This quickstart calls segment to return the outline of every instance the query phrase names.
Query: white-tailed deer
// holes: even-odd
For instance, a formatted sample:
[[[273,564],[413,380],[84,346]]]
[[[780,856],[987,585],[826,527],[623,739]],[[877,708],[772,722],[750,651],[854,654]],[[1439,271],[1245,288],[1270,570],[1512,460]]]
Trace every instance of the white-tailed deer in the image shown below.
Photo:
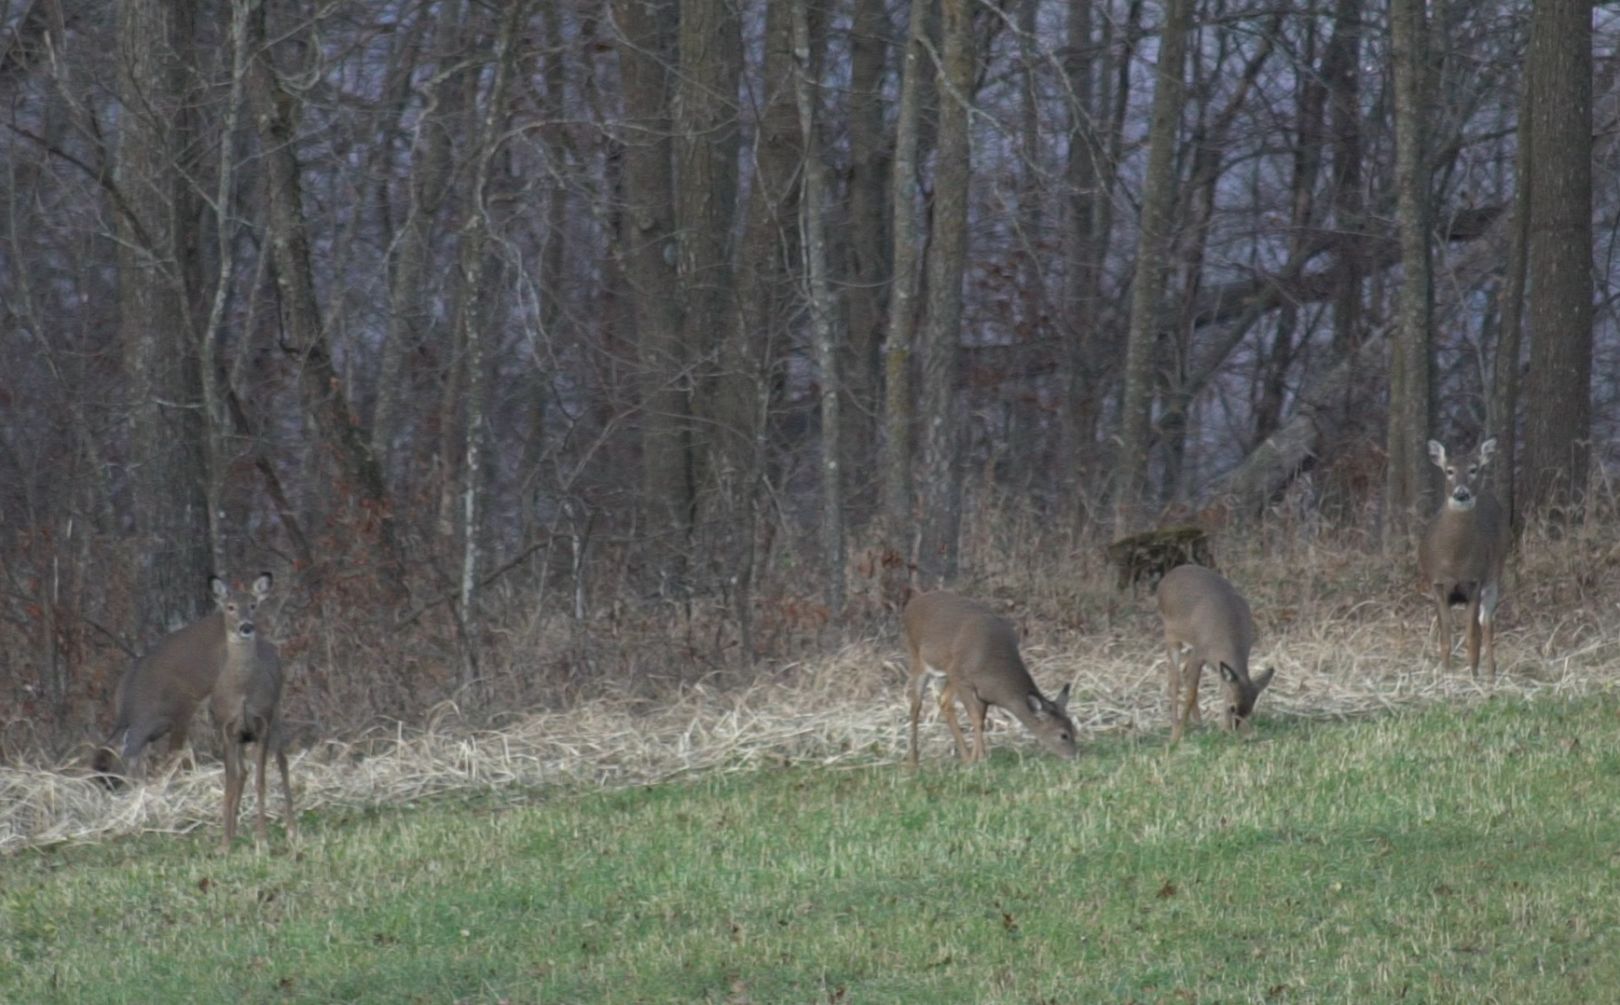
[[[1158,585],[1157,602],[1163,622],[1169,658],[1167,673],[1173,745],[1180,741],[1187,717],[1199,721],[1198,690],[1202,668],[1207,664],[1218,668],[1226,701],[1222,725],[1228,730],[1247,729],[1259,694],[1271,683],[1275,671],[1269,668],[1251,680],[1248,664],[1255,633],[1250,606],[1233,585],[1219,574],[1198,565],[1181,565],[1168,572]],[[1181,646],[1189,647],[1184,663],[1181,659]]]
[[[1486,485],[1483,473],[1496,447],[1495,438],[1482,442],[1475,453],[1460,464],[1449,458],[1443,445],[1431,439],[1428,445],[1431,458],[1445,473],[1445,501],[1423,535],[1419,550],[1420,582],[1431,592],[1437,603],[1442,665],[1448,673],[1451,668],[1452,632],[1450,607],[1454,604],[1466,604],[1468,658],[1471,672],[1477,678],[1482,634],[1491,678],[1496,679],[1493,616],[1501,595],[1502,573],[1511,538],[1508,520]]]
[[[1025,725],[1049,750],[1066,759],[1076,755],[1075,729],[1065,711],[1070,689],[1066,683],[1054,701],[1046,698],[1035,684],[1019,655],[1015,626],[979,602],[945,591],[920,594],[908,601],[902,616],[910,660],[910,766],[918,764],[918,720],[929,675],[946,677],[939,704],[953,735],[959,757],[967,762],[986,758],[985,720],[989,704],[1004,708]],[[971,756],[955,714],[954,700],[962,700],[975,734],[975,746]]]
[[[209,583],[217,604],[215,612],[164,637],[156,646],[132,664],[119,681],[116,693],[117,710],[113,732],[96,753],[92,768],[111,784],[115,762],[121,760],[123,775],[139,776],[148,746],[167,736],[171,753],[182,748],[192,718],[199,704],[213,696],[211,710],[217,725],[232,713],[233,700],[222,696],[234,695],[237,714],[250,708],[262,713],[267,697],[273,718],[281,686],[279,659],[273,646],[259,638],[252,615],[273,584],[270,574],[263,573],[248,591],[233,591],[216,576]],[[234,837],[235,807],[240,798],[241,782],[232,787],[232,759],[239,764],[240,744],[226,742],[226,830]],[[277,745],[278,762],[285,786],[289,777],[285,756]],[[263,757],[260,753],[260,825],[263,829]],[[290,786],[287,791],[288,827],[292,825]]]
[[[263,572],[252,584],[250,592],[232,591],[224,581],[215,576],[210,584],[223,620],[225,640],[223,664],[210,701],[210,710],[219,734],[224,762],[223,844],[228,848],[234,839],[245,777],[244,746],[257,742],[256,816],[255,837],[262,843],[266,836],[266,780],[267,754],[274,752],[283,787],[286,806],[285,825],[291,832],[294,822],[288,763],[281,737],[279,706],[283,682],[279,653],[257,630],[253,618],[254,610],[272,588],[271,574]]]
[[[131,665],[120,678],[115,693],[116,716],[112,733],[96,752],[92,767],[109,786],[116,784],[112,776],[116,766],[127,778],[140,775],[149,745],[167,737],[170,754],[183,748],[192,717],[200,704],[212,693],[226,659],[226,627],[224,610],[217,609],[206,616],[167,635]],[[244,593],[236,602],[250,612],[258,600]]]

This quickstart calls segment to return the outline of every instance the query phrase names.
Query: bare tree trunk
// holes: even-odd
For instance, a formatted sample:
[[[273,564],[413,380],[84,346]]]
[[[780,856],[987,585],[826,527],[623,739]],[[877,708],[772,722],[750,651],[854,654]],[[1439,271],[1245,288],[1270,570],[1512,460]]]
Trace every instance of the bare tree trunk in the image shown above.
[[[132,512],[137,540],[135,587],[139,635],[147,640],[198,617],[204,611],[204,585],[213,556],[208,503],[208,428],[197,343],[187,317],[188,269],[196,268],[196,259],[184,246],[196,213],[196,194],[189,188],[192,94],[186,71],[195,39],[195,5],[164,0],[132,0],[119,6],[118,88],[122,109],[116,183],[127,211],[119,217],[119,322],[130,386]]]
[[[1191,169],[1177,202],[1186,204],[1175,213],[1180,222],[1179,288],[1180,301],[1157,350],[1159,379],[1155,384],[1161,395],[1158,427],[1164,471],[1158,497],[1161,506],[1184,499],[1187,493],[1186,446],[1192,405],[1203,379],[1189,371],[1196,329],[1194,319],[1203,286],[1203,274],[1222,176],[1230,160],[1226,154],[1232,127],[1274,49],[1273,40],[1281,34],[1281,16],[1277,14],[1269,28],[1261,33],[1261,42],[1223,106],[1211,116],[1206,101],[1199,100],[1193,134],[1187,145],[1193,149]],[[1277,340],[1285,342],[1289,339],[1288,314],[1293,304],[1285,304],[1279,318]],[[1196,84],[1204,72],[1195,54],[1189,74]],[[1303,244],[1303,237],[1296,228],[1294,242]],[[1304,259],[1297,249],[1293,257]]]
[[[689,424],[692,363],[682,344],[677,276],[669,79],[670,24],[662,23],[666,8],[639,0],[615,0],[614,11],[621,39],[619,55],[626,120],[623,129],[623,202],[620,233],[627,291],[632,301],[641,385],[641,510],[648,527],[649,557],[660,589],[680,593],[686,589],[686,562],[695,502]]]
[[[738,500],[723,507],[739,506],[742,520],[728,520],[728,533],[717,542],[717,553],[732,577],[732,594],[745,653],[753,653],[753,588],[759,556],[756,547],[761,520],[766,519],[767,430],[773,399],[772,378],[778,370],[796,290],[788,268],[797,261],[799,240],[798,197],[803,151],[800,116],[796,106],[795,19],[800,15],[799,0],[773,0],[766,8],[761,82],[764,92],[756,97],[758,117],[751,154],[753,177],[733,271],[736,289],[731,332],[720,355],[726,370],[719,383],[739,399],[728,408],[735,426],[722,450],[736,475]]]
[[[918,162],[920,102],[924,75],[933,73],[925,44],[930,0],[917,0],[911,4],[907,36],[904,46],[890,198],[893,271],[890,287],[884,345],[884,372],[885,378],[882,506],[888,541],[908,555],[914,531],[913,516],[911,355],[916,323],[916,299],[920,277],[920,238]]]
[[[1516,531],[1521,527],[1522,507],[1517,497],[1518,419],[1519,377],[1530,238],[1531,194],[1535,187],[1534,78],[1526,74],[1521,84],[1515,162],[1516,189],[1509,229],[1508,258],[1502,291],[1500,335],[1494,358],[1493,383],[1489,405],[1490,435],[1496,437],[1498,459],[1491,465],[1493,493]]]
[[[1068,191],[1064,246],[1065,271],[1063,296],[1064,316],[1059,326],[1068,348],[1063,360],[1067,368],[1066,401],[1061,413],[1058,451],[1059,483],[1075,502],[1077,521],[1089,502],[1079,490],[1083,477],[1093,468],[1098,399],[1096,374],[1097,337],[1102,249],[1097,240],[1100,171],[1098,162],[1104,145],[1093,123],[1098,117],[1094,101],[1096,65],[1092,52],[1094,28],[1093,0],[1078,0],[1070,6],[1064,73],[1068,84],[1069,118],[1068,152],[1065,172]]]
[[[1330,56],[1324,51],[1321,75],[1307,75],[1299,86],[1291,186],[1289,260],[1300,257],[1317,222],[1316,196],[1327,134],[1325,122]],[[1264,441],[1280,423],[1288,390],[1287,379],[1295,358],[1299,308],[1290,302],[1280,311],[1271,347],[1263,352],[1259,377],[1259,396],[1254,409],[1255,442]],[[1315,60],[1316,36],[1314,28],[1307,26],[1304,59]]]
[[[845,501],[841,473],[841,387],[835,303],[828,277],[828,258],[825,216],[828,208],[828,186],[819,133],[818,96],[820,88],[819,68],[812,56],[807,0],[793,0],[793,47],[797,68],[795,92],[803,153],[802,193],[800,211],[809,304],[820,383],[821,457],[821,503],[820,548],[825,577],[824,600],[833,617],[838,617],[844,605],[844,519]]]
[[[847,216],[847,283],[843,297],[847,312],[847,350],[843,351],[841,374],[846,401],[851,407],[844,411],[846,471],[878,474],[878,420],[882,413],[879,397],[882,380],[881,342],[884,319],[883,284],[890,274],[889,250],[886,243],[887,198],[890,158],[884,119],[883,86],[889,26],[884,0],[855,0],[850,45],[850,89],[848,103],[850,161]],[[879,490],[880,477],[848,486],[857,521],[870,514]]]
[[[1397,324],[1392,344],[1389,416],[1386,445],[1388,464],[1385,516],[1385,531],[1397,537],[1404,535],[1427,508],[1430,463],[1427,454],[1432,377],[1430,368],[1432,304],[1428,151],[1426,140],[1430,112],[1426,82],[1427,50],[1427,20],[1422,0],[1392,0],[1390,16],[1394,57],[1396,137],[1396,181],[1402,272]]]
[[[418,121],[413,139],[406,216],[391,245],[390,305],[389,328],[382,342],[376,394],[371,421],[371,449],[385,478],[397,474],[393,460],[394,446],[410,418],[400,410],[410,396],[404,362],[430,336],[432,313],[432,287],[429,281],[433,235],[440,229],[439,213],[449,192],[453,135],[465,110],[459,98],[465,93],[465,69],[436,75],[426,83],[427,107]],[[445,54],[462,50],[466,36],[463,4],[453,1],[445,7],[435,33],[440,47]]]
[[[922,513],[928,514],[922,527],[917,566],[924,585],[937,586],[954,578],[958,563],[958,542],[961,517],[961,460],[962,439],[956,389],[957,362],[963,315],[962,285],[967,255],[968,194],[971,175],[970,115],[974,99],[975,67],[972,0],[941,0],[942,42],[938,73],[939,125],[931,231],[926,263],[928,284],[923,349],[921,418],[923,423],[919,494]]]
[[[1168,0],[1158,59],[1149,140],[1149,155],[1144,187],[1123,389],[1122,438],[1114,490],[1114,522],[1116,535],[1127,531],[1145,519],[1142,509],[1146,495],[1155,348],[1159,333],[1160,297],[1172,237],[1175,172],[1175,145],[1184,103],[1184,69],[1193,0]]]
[[[477,617],[474,606],[481,562],[480,548],[484,509],[484,474],[488,411],[488,367],[486,363],[484,293],[487,282],[486,252],[492,223],[487,206],[487,191],[493,160],[504,138],[508,83],[511,77],[516,36],[528,4],[511,1],[494,46],[494,75],[476,136],[467,212],[460,231],[459,270],[463,290],[460,300],[457,341],[461,345],[467,377],[464,404],[461,526],[462,559],[458,611],[464,627],[463,685],[473,685],[478,675]]]
[[[236,157],[235,142],[240,115],[247,57],[247,0],[231,0],[228,41],[231,58],[230,83],[219,134],[220,138],[214,202],[217,214],[215,280],[207,318],[199,332],[200,383],[208,433],[206,439],[208,480],[206,488],[211,569],[226,569],[228,556],[220,516],[223,508],[222,473],[227,467],[226,433],[232,426],[228,410],[229,380],[216,351],[224,336],[224,316],[234,276],[234,253],[238,227],[233,213],[236,197]],[[296,523],[288,529],[297,538]],[[247,452],[258,453],[251,444]]]
[[[405,564],[399,547],[391,504],[378,464],[362,427],[356,422],[333,362],[317,297],[296,152],[292,113],[294,98],[283,89],[273,65],[266,26],[264,4],[260,3],[249,18],[248,32],[253,56],[248,65],[247,91],[260,139],[269,206],[268,241],[287,341],[298,356],[305,411],[322,444],[331,449],[340,472],[338,483],[350,486],[360,510],[358,530],[374,533],[384,573],[379,580],[391,589],[403,591]]]
[[[1323,61],[1323,74],[1328,87],[1333,148],[1332,181],[1335,221],[1340,231],[1353,234],[1361,232],[1364,207],[1361,188],[1363,114],[1360,103],[1359,76],[1360,72],[1362,0],[1336,0],[1333,35]],[[1334,333],[1340,343],[1356,337],[1360,318],[1360,279],[1354,270],[1344,270],[1349,280],[1334,298]]]
[[[1361,41],[1362,0],[1335,0],[1333,35],[1323,61],[1323,73],[1329,92],[1333,152],[1331,174],[1333,221],[1337,233],[1353,235],[1363,233],[1366,226],[1361,178],[1363,117],[1359,88]],[[1363,337],[1362,299],[1364,267],[1356,260],[1361,244],[1360,240],[1339,240],[1336,253],[1339,263],[1331,296],[1333,344],[1339,355],[1354,359]],[[1365,385],[1369,382],[1352,379],[1345,382],[1342,407],[1347,417],[1365,415],[1371,408],[1373,396]],[[1351,439],[1366,435],[1359,422],[1345,422],[1340,428],[1341,435]]]
[[[1535,100],[1531,109],[1531,139],[1535,164],[1530,195],[1529,265],[1531,353],[1527,392],[1524,489],[1525,511],[1568,519],[1578,517],[1584,502],[1591,448],[1591,375],[1593,340],[1591,207],[1592,63],[1591,7],[1575,0],[1543,0],[1534,5],[1528,71]]]
[[[730,0],[688,0],[679,5],[678,72],[673,102],[675,134],[675,210],[682,319],[682,340],[690,358],[700,361],[699,393],[693,404],[700,420],[692,434],[694,455],[698,465],[699,507],[714,526],[726,525],[727,541],[736,540],[750,488],[745,468],[752,449],[756,385],[745,355],[735,341],[732,231],[737,209],[739,132],[736,109],[741,53],[737,13]],[[731,565],[717,556],[717,565]]]

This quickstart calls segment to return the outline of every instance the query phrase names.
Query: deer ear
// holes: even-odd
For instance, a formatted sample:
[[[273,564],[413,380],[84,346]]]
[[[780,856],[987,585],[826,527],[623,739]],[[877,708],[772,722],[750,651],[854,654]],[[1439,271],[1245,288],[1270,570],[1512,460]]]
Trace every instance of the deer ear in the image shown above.
[[[1446,452],[1444,446],[1438,441],[1432,439],[1428,441],[1428,448],[1429,454],[1433,463],[1439,466],[1444,467],[1446,460]]]
[[[1255,689],[1256,693],[1265,689],[1271,682],[1275,673],[1275,668],[1267,667],[1255,682]]]
[[[1240,679],[1235,669],[1225,662],[1221,661],[1218,668],[1221,678],[1228,683],[1233,684],[1237,684]]]
[[[209,577],[209,585],[211,592],[216,599],[223,599],[229,594],[229,587],[221,577],[214,575]]]
[[[1058,693],[1053,702],[1055,706],[1060,713],[1066,712],[1066,708],[1070,697],[1071,686],[1067,682]]]
[[[1478,449],[1480,462],[1482,465],[1488,462],[1494,453],[1496,448],[1497,442],[1494,437],[1488,439],[1481,443]]]
[[[261,572],[252,585],[252,591],[256,597],[262,598],[270,592],[273,584],[273,578],[271,573],[267,572]]]

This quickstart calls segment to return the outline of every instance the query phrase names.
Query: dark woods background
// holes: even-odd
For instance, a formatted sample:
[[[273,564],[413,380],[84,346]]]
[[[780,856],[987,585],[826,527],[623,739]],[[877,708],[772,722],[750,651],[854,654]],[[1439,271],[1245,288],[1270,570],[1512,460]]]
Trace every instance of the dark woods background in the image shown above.
[[[124,655],[207,610],[206,574],[276,571],[282,604],[275,633],[297,666],[293,719],[308,738],[454,702],[491,711],[565,702],[590,686],[640,690],[714,674],[739,678],[835,638],[885,628],[906,586],[977,574],[1012,541],[1058,575],[1091,564],[1113,533],[1193,518],[1230,527],[1287,507],[1397,549],[1432,499],[1431,434],[1460,449],[1495,431],[1521,519],[1591,519],[1616,442],[1615,250],[1620,24],[1591,4],[1327,0],[1312,6],[1231,0],[538,0],[421,2],[204,0],[0,0],[0,753],[69,749],[98,732]]]

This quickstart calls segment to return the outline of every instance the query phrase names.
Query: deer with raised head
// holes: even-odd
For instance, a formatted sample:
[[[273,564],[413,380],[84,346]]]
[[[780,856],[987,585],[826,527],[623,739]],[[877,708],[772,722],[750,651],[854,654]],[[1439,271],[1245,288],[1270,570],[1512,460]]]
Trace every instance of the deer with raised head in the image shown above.
[[[1049,751],[1067,759],[1076,756],[1075,728],[1065,711],[1070,689],[1066,683],[1054,700],[1045,697],[1032,679],[1019,653],[1015,626],[982,603],[950,592],[940,591],[913,596],[903,611],[903,624],[910,660],[910,766],[918,765],[918,724],[924,693],[930,676],[945,677],[939,704],[953,735],[959,757],[966,762],[986,758],[985,718],[990,704],[1004,708],[1025,725]],[[974,730],[974,747],[971,754],[954,709],[955,700],[961,700]]]
[[[1437,604],[1442,666],[1448,673],[1451,668],[1452,638],[1451,605],[1466,604],[1468,658],[1472,675],[1478,677],[1482,635],[1491,681],[1496,679],[1493,616],[1501,596],[1503,569],[1511,541],[1509,521],[1486,484],[1484,473],[1497,444],[1493,437],[1482,442],[1475,453],[1461,463],[1449,457],[1443,445],[1433,439],[1427,444],[1432,461],[1445,473],[1445,500],[1423,535],[1418,552],[1422,586],[1431,592]]]
[[[165,637],[129,667],[118,683],[115,700],[117,710],[113,731],[96,753],[92,766],[111,787],[114,764],[119,760],[125,777],[139,777],[149,746],[166,737],[171,753],[183,747],[193,713],[207,699],[217,725],[226,721],[225,716],[251,709],[261,718],[267,704],[273,719],[281,687],[279,659],[273,646],[259,637],[253,615],[273,584],[269,573],[262,573],[247,591],[233,591],[218,576],[209,579],[217,610]],[[232,789],[232,757],[240,758],[239,743],[226,743],[227,834],[234,837],[235,815],[231,811],[240,798],[240,781]],[[276,748],[287,796],[288,824],[291,828],[292,805],[285,754]],[[260,760],[260,825],[263,829],[263,756]]]
[[[1195,565],[1181,565],[1167,572],[1157,587],[1157,604],[1163,623],[1169,657],[1168,690],[1172,728],[1171,745],[1179,744],[1187,718],[1199,721],[1198,686],[1204,665],[1216,667],[1222,683],[1224,700],[1223,725],[1228,731],[1247,730],[1259,694],[1271,683],[1275,669],[1268,668],[1255,678],[1250,678],[1249,660],[1255,632],[1251,610],[1246,600],[1230,582],[1210,569]],[[1183,646],[1188,647],[1184,662],[1181,656]]]
[[[209,581],[225,627],[224,660],[210,700],[210,710],[218,732],[224,763],[223,845],[228,848],[234,839],[245,777],[245,745],[256,742],[256,839],[262,843],[266,836],[266,757],[273,751],[282,782],[286,807],[285,824],[290,833],[295,823],[288,763],[281,734],[279,705],[283,681],[279,652],[258,631],[252,615],[272,587],[270,573],[261,573],[248,592],[234,591],[217,576]]]
[[[92,767],[109,787],[117,784],[113,777],[116,765],[122,775],[132,778],[142,775],[149,746],[166,738],[170,755],[183,748],[194,711],[211,695],[225,662],[227,630],[224,611],[217,608],[209,614],[167,635],[131,665],[120,678],[115,693],[115,722],[112,733],[96,752]],[[259,601],[250,594],[242,594],[234,603],[250,613]]]

